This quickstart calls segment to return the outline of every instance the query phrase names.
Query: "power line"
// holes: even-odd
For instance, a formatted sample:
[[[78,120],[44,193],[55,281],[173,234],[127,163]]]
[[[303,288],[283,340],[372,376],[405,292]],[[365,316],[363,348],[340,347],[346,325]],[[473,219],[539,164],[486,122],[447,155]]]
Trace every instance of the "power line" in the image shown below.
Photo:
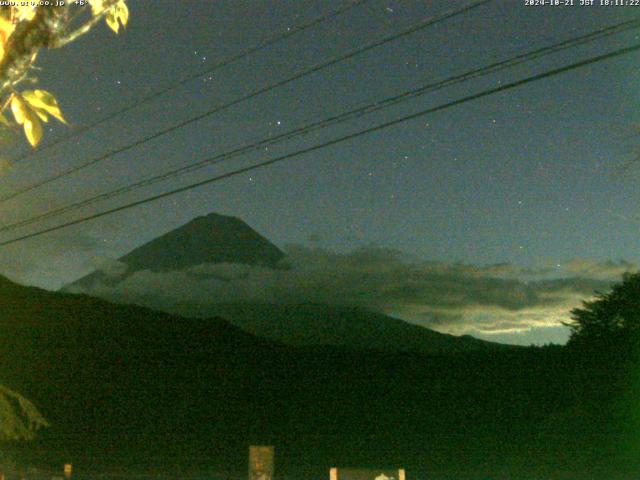
[[[215,164],[237,157],[246,153],[279,143],[289,139],[356,118],[360,117],[437,90],[496,72],[555,53],[640,26],[640,17],[628,21],[605,27],[589,33],[562,41],[552,45],[539,48],[481,68],[475,69],[386,98],[366,105],[283,133],[274,137],[266,138],[254,143],[237,148],[191,164],[102,193],[37,215],[17,222],[0,227],[0,232],[5,232],[71,211],[91,204],[110,199],[128,192]]]
[[[12,161],[16,163],[38,154],[54,146],[76,137],[121,115],[139,107],[188,83],[199,78],[210,74],[291,37],[308,29],[337,17],[372,0],[352,0],[349,4],[322,15],[308,22],[271,37],[260,43],[218,62],[207,68],[186,76],[174,83],[148,94],[139,100],[113,112],[92,123],[76,128],[72,131],[44,145],[37,150],[28,151]]]
[[[455,9],[449,10],[439,15],[425,19],[397,33],[388,36],[364,46],[304,70],[292,76],[263,87],[248,94],[212,109],[124,146],[118,148],[47,178],[20,189],[12,193],[0,197],[0,202],[4,202],[105,160],[115,155],[126,151],[172,132],[231,107],[329,67],[368,51],[438,23],[462,14],[488,3],[494,0],[475,0]]]
[[[248,172],[269,166],[277,163],[369,134],[427,115],[491,95],[518,87],[528,83],[544,79],[602,61],[640,50],[640,43],[623,48],[564,66],[474,94],[434,107],[421,111],[353,133],[294,152],[238,169],[165,192],[109,209],[8,240],[0,242],[0,246],[4,246],[72,226],[158,200],[202,186],[210,184]]]

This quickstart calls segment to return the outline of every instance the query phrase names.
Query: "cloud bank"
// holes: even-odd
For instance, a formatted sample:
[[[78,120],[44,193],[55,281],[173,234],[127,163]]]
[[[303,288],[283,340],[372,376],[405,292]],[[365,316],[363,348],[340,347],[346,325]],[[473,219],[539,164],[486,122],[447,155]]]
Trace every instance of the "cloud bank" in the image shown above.
[[[84,257],[89,256],[99,247],[99,242],[94,238],[83,234],[63,232],[54,232],[44,237],[36,237],[23,242],[7,245],[0,248],[0,274],[6,276],[12,280],[22,284],[29,285],[36,284],[41,287],[54,289],[60,286],[60,272],[73,272]]]
[[[127,273],[125,265],[116,261],[104,262],[101,270],[111,281],[95,285],[86,293],[112,299],[125,300],[188,315],[198,308],[217,303],[251,302],[285,304],[290,303],[322,303],[331,305],[364,307],[447,333],[466,334],[515,343],[541,343],[545,341],[566,339],[567,331],[560,323],[569,319],[569,311],[598,291],[604,291],[625,272],[637,270],[636,266],[628,262],[597,261],[590,259],[572,259],[558,266],[536,269],[525,269],[511,264],[475,265],[454,263],[417,261],[392,250],[370,247],[347,253],[337,253],[321,249],[292,246],[287,249],[286,268],[278,270],[237,264],[204,264],[180,271],[166,272],[142,271]]]

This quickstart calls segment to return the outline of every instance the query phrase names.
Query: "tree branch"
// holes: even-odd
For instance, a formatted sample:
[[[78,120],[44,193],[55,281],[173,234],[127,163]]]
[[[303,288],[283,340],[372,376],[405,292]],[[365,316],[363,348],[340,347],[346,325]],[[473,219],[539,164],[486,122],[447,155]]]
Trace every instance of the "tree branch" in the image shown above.
[[[62,27],[62,21],[67,11],[67,7],[57,7],[55,8],[42,8],[37,10],[36,14],[32,20],[18,23],[15,30],[8,40],[5,50],[5,54],[0,63],[0,94],[4,94],[14,83],[18,79],[28,71],[39,49],[54,44],[56,36]]]
[[[89,32],[91,28],[101,21],[107,13],[108,8],[103,10],[103,11],[96,15],[91,17],[91,19],[84,24],[73,31],[63,36],[56,38],[54,44],[49,47],[51,48],[59,48],[64,46],[72,42],[81,36]]]

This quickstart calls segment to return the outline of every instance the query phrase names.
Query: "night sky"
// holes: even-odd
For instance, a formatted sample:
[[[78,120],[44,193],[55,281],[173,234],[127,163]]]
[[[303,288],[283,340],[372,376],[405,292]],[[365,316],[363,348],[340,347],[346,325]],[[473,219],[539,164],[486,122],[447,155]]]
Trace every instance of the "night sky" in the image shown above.
[[[633,163],[639,145],[640,91],[639,53],[633,53],[458,106],[320,151],[140,207],[1,249],[2,272],[17,281],[54,289],[92,270],[100,259],[116,258],[133,248],[200,215],[216,212],[239,217],[281,248],[293,245],[308,256],[345,259],[368,250],[388,255],[394,265],[436,265],[458,282],[459,291],[453,313],[419,304],[419,299],[387,309],[389,313],[446,331],[517,343],[564,341],[567,332],[555,323],[563,312],[640,262],[637,239],[640,228],[640,163]],[[640,15],[640,7],[526,7],[523,0],[497,0],[492,3],[326,69],[0,205],[0,223],[5,224],[117,187],[408,89]],[[38,86],[55,93],[71,127],[81,126],[229,56],[345,4],[339,1],[283,0],[186,0],[129,0],[131,19],[126,31],[116,36],[102,23],[88,35],[62,50],[42,52]],[[347,13],[184,86],[79,137],[14,164],[0,180],[0,196],[220,104],[466,2],[372,0]],[[425,96],[371,115],[199,171],[2,236],[2,240],[272,157],[559,66],[637,42],[640,38],[637,29]],[[460,283],[480,288],[484,279],[505,278],[515,289],[514,298],[534,296],[520,304],[472,298]],[[9,161],[30,147],[17,136],[2,154]],[[68,127],[52,124],[43,143],[66,133]]]

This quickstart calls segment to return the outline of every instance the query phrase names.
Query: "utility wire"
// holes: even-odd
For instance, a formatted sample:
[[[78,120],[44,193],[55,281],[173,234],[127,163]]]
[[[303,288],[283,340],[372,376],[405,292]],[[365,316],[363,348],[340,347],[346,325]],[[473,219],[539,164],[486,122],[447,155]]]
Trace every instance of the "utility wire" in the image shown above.
[[[272,36],[264,41],[216,63],[211,66],[186,76],[176,82],[148,94],[142,98],[91,123],[75,128],[67,134],[47,143],[38,149],[29,151],[15,158],[12,163],[16,163],[38,154],[54,146],[76,137],[117,117],[137,108],[190,82],[204,76],[209,75],[227,66],[289,38],[308,29],[337,17],[372,0],[352,0],[350,3],[318,17],[306,23],[289,29],[285,32]]]
[[[181,187],[83,217],[1,242],[0,246],[4,246],[65,228],[145,204],[199,187],[210,184],[248,172],[262,168],[366,135],[433,113],[524,85],[609,59],[617,57],[640,50],[640,42],[633,45],[554,69],[474,94],[434,107],[429,108],[412,114],[325,142],[268,160],[212,177]]]
[[[261,140],[173,170],[131,183],[113,190],[72,203],[17,222],[1,226],[0,232],[9,231],[86,206],[102,201],[181,175],[240,156],[246,153],[277,144],[289,139],[372,113],[380,110],[440,89],[494,73],[555,53],[622,32],[640,26],[640,17],[628,21],[605,27],[589,33],[530,51],[489,65],[479,69],[475,69],[386,98],[366,105],[283,133],[274,137],[265,138]]]
[[[101,155],[90,160],[13,192],[0,197],[0,202],[4,202],[26,193],[105,160],[115,155],[126,151],[172,132],[231,107],[285,85],[336,64],[378,47],[461,14],[488,3],[494,0],[475,0],[455,9],[449,10],[439,15],[425,19],[397,33],[388,36],[364,46],[304,70],[292,76],[268,85],[241,97],[219,106],[167,128]]]

